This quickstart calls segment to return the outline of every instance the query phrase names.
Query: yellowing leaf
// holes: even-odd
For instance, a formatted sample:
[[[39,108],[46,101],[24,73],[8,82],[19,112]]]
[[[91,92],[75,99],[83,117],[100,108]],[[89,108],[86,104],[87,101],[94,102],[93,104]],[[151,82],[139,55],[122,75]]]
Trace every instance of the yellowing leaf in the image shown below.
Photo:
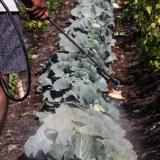
[[[146,38],[143,43],[145,46],[147,42]]]
[[[159,3],[157,4],[156,5],[156,9],[160,9],[160,3]]]
[[[152,6],[147,6],[146,9],[149,15],[150,14],[152,13]]]
[[[154,23],[152,23],[151,26],[151,28],[154,28],[152,29],[156,28],[156,24]]]
[[[160,18],[158,18],[158,24],[160,24]]]

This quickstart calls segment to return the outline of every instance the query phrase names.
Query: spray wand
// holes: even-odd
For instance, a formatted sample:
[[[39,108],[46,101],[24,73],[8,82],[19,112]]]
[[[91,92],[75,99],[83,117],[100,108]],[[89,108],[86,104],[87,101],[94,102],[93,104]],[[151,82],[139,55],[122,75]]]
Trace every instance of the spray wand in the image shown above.
[[[79,49],[81,54],[82,54],[89,58],[96,66],[97,73],[103,77],[107,82],[110,81],[111,81],[115,84],[116,88],[116,90],[111,90],[113,91],[108,94],[108,95],[113,98],[120,99],[125,99],[121,96],[121,92],[120,90],[122,87],[120,80],[119,80],[111,75],[110,75],[105,71],[104,67],[103,67],[93,58],[78,44],[70,37],[53,21],[52,22],[51,18],[48,18],[48,19],[52,25],[56,27],[59,31]],[[104,94],[106,93],[104,92],[103,92]]]
[[[53,21],[52,22],[51,18],[48,18],[48,19],[52,25],[56,27],[59,31],[79,49],[81,54],[82,54],[89,58],[96,66],[97,73],[103,77],[107,82],[110,81],[111,81],[115,84],[116,88],[116,90],[113,90],[112,88],[112,93],[111,91],[108,95],[111,97],[118,99],[124,99],[124,97],[122,97],[120,89],[121,89],[123,85],[122,86],[120,81],[121,80],[119,80],[111,75],[110,75],[105,71],[104,67],[103,67],[93,58],[78,44],[70,37]],[[103,93],[105,93],[104,91]]]

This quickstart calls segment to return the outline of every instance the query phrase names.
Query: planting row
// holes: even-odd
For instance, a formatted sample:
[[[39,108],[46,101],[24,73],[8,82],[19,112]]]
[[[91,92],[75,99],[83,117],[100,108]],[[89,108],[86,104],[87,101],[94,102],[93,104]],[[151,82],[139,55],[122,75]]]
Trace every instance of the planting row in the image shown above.
[[[60,40],[59,42],[60,50],[51,57],[44,73],[40,76],[39,81],[40,83],[39,90],[43,91],[43,99],[49,109],[54,111],[54,113],[50,112],[36,113],[40,121],[41,125],[36,134],[29,138],[24,148],[25,154],[31,159],[33,158],[37,160],[45,159],[50,160],[96,160],[136,160],[137,158],[136,153],[133,151],[132,146],[129,141],[125,139],[125,131],[118,125],[119,115],[118,110],[114,104],[110,103],[109,99],[103,96],[102,92],[107,90],[107,81],[97,73],[97,66],[71,42],[62,34],[59,34]],[[110,65],[116,58],[111,49],[115,42],[112,38],[112,30],[114,26],[114,23],[112,11],[112,1],[106,0],[78,0],[77,7],[71,11],[71,25],[65,29],[65,33],[69,36],[84,49],[88,54],[91,57],[103,67],[108,74],[112,73]]]

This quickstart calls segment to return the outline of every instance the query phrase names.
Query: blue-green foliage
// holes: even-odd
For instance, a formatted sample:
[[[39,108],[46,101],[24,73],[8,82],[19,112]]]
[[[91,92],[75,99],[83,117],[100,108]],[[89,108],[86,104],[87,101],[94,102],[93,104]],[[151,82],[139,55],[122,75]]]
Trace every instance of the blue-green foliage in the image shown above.
[[[106,82],[97,72],[95,64],[89,59],[80,53],[79,49],[62,34],[60,34],[60,43],[59,41],[60,48],[59,52],[52,56],[48,65],[45,73],[41,75],[40,79],[40,83],[44,94],[44,100],[48,105],[53,106],[58,103],[62,103],[70,101],[75,101],[80,104],[89,106],[94,108],[95,103],[100,105],[105,110],[107,109],[107,105],[101,95],[101,92],[107,90],[107,86]],[[72,23],[69,27],[65,28],[65,32],[76,42],[85,49],[88,54],[93,58],[110,74],[111,72],[110,63],[112,63],[116,58],[111,51],[111,47],[113,46],[115,42],[112,38],[112,30],[114,26],[112,11],[112,6],[111,2],[103,0],[104,1],[90,0],[79,0],[79,5],[71,11],[72,17],[70,20]]]
[[[36,114],[42,124],[35,135],[29,138],[24,148],[26,156],[38,160],[89,160],[136,160],[137,158],[136,154],[133,150],[131,144],[124,138],[125,132],[119,125],[116,120],[118,120],[118,110],[109,103],[106,102],[102,96],[102,91],[107,90],[107,83],[97,72],[95,64],[91,62],[88,58],[81,54],[78,48],[71,43],[64,35],[60,34],[60,50],[50,59],[45,72],[40,77],[39,81],[41,85],[40,88],[44,93],[44,102],[55,109],[55,113],[45,112]],[[72,17],[70,20],[72,23],[65,31],[69,36],[86,50],[90,56],[96,60],[111,75],[111,70],[110,65],[116,58],[111,51],[111,47],[115,44],[112,38],[112,29],[114,25],[112,11],[112,3],[108,0],[78,0],[79,3],[76,8],[72,10]]]

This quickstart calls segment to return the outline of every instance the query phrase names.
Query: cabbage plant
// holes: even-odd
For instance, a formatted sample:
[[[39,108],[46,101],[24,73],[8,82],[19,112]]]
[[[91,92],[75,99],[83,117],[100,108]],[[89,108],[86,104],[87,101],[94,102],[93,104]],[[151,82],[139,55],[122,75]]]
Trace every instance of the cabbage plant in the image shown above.
[[[24,149],[27,156],[36,158],[38,160],[43,156],[45,159],[50,160],[86,160],[136,160],[136,153],[132,149],[132,145],[124,138],[125,132],[112,118],[107,115],[95,111],[91,109],[84,109],[80,106],[76,104],[70,103],[64,103],[57,109],[55,114],[49,113],[37,113],[41,123],[43,123],[35,135],[29,139],[25,145]]]
[[[89,107],[94,108],[95,103],[101,105],[101,111],[110,110],[107,106],[102,97],[102,91],[107,91],[107,85],[106,81],[101,76],[97,74],[97,70],[95,64],[89,59],[85,55],[81,54],[78,48],[67,39],[64,35],[60,34],[60,43],[59,41],[60,48],[59,52],[52,57],[47,67],[46,72],[41,75],[40,78],[41,89],[43,90],[44,94],[44,100],[47,105],[52,106],[68,101],[75,101],[81,104],[86,105]],[[112,38],[112,30],[114,23],[112,13],[112,7],[111,2],[107,1],[106,6],[101,3],[94,1],[87,1],[83,0],[85,1],[80,1],[78,6],[72,10],[72,14],[71,25],[65,29],[66,34],[67,34],[75,41],[86,50],[87,53],[93,58],[101,65],[104,66],[105,70],[111,75],[111,69],[110,64],[116,59],[115,55],[111,52],[111,48],[115,42]],[[112,108],[116,113],[116,109]]]
[[[125,131],[118,125],[119,114],[118,109],[110,103],[108,99],[103,96],[102,92],[107,90],[108,86],[106,80],[97,73],[96,65],[92,61],[82,54],[80,50],[67,39],[64,35],[60,34],[60,39],[59,44],[60,48],[58,52],[51,57],[44,72],[39,79],[40,84],[39,88],[43,93],[43,100],[49,107],[54,108],[55,113],[45,112],[36,114],[39,118],[41,125],[36,134],[28,139],[24,147],[24,152],[30,159],[43,160],[136,160],[137,158],[132,146],[129,141],[125,139]],[[69,35],[72,39],[85,49],[87,53],[101,65],[103,66],[108,74],[112,73],[110,65],[116,58],[111,49],[115,42],[112,38],[112,31],[114,24],[112,9],[112,0],[77,0],[78,4],[71,12],[72,16],[71,20],[71,25],[65,29],[65,33]]]

